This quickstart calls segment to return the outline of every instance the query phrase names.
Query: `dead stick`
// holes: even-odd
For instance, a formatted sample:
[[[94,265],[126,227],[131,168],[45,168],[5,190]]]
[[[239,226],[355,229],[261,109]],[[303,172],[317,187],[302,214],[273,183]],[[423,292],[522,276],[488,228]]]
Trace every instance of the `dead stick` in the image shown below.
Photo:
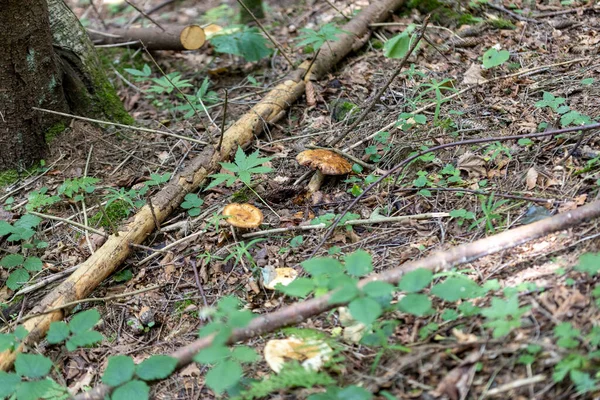
[[[479,258],[500,252],[548,235],[552,233],[570,228],[591,220],[600,217],[600,200],[568,212],[527,225],[503,232],[493,236],[452,248],[446,251],[437,253],[423,259],[406,263],[400,266],[360,281],[358,286],[362,287],[370,282],[381,281],[396,285],[406,273],[421,268],[437,271],[446,270],[459,265],[471,262]],[[311,317],[315,316],[339,306],[345,303],[330,303],[332,292],[322,296],[305,301],[292,304],[275,312],[258,317],[252,320],[246,328],[234,330],[228,341],[230,344],[249,339],[288,326],[298,324]],[[213,336],[208,336],[195,341],[170,354],[178,360],[177,368],[182,368],[192,362],[195,355],[201,350],[211,346]],[[89,391],[76,396],[74,400],[101,400],[111,392],[111,387],[101,384]]]

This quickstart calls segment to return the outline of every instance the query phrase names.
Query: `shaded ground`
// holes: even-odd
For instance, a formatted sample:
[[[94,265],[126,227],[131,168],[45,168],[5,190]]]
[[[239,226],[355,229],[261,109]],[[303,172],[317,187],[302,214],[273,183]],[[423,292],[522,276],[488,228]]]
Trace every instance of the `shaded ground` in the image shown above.
[[[286,117],[255,140],[253,148],[272,158],[270,175],[256,178],[254,189],[280,217],[271,212],[243,185],[221,186],[199,194],[205,200],[200,217],[192,218],[182,209],[144,244],[149,250],[140,250],[122,266],[132,277],[125,282],[108,281],[94,292],[94,298],[135,290],[160,282],[162,289],[99,306],[104,319],[100,330],[108,340],[96,348],[57,355],[69,386],[80,387],[97,383],[107,356],[127,353],[139,361],[151,354],[167,353],[192,341],[203,322],[198,310],[227,294],[235,294],[256,314],[272,311],[291,300],[261,288],[259,277],[226,257],[240,248],[228,227],[216,226],[211,216],[232,200],[251,202],[265,211],[264,228],[292,227],[329,213],[340,213],[368,181],[367,172],[327,180],[319,193],[306,200],[302,184],[293,185],[306,171],[295,162],[296,153],[344,130],[349,120],[336,121],[334,100],[366,106],[399,62],[382,56],[381,43],[425,15],[414,9],[394,18],[396,25],[379,28],[370,42],[331,72],[327,79],[315,83],[318,105],[294,104]],[[433,18],[437,27],[427,30],[428,41],[411,60],[414,66],[391,84],[367,118],[337,147],[365,162],[379,161],[377,166],[386,171],[422,147],[479,137],[502,137],[561,127],[561,115],[540,103],[547,91],[582,116],[597,120],[600,115],[599,59],[600,25],[598,10],[579,11],[542,2],[535,13],[563,13],[535,19],[540,24],[518,21],[507,13],[486,7],[455,6],[462,16],[471,13],[470,27],[447,17]],[[422,319],[398,313],[391,341],[412,348],[410,353],[390,350],[376,363],[378,349],[339,340],[340,353],[346,360],[329,371],[343,385],[360,384],[377,394],[384,389],[398,398],[481,398],[485,392],[522,378],[543,377],[495,395],[499,398],[575,398],[576,389],[567,380],[557,384],[550,379],[555,365],[567,353],[555,343],[554,329],[564,321],[585,333],[598,324],[599,315],[593,299],[594,280],[571,269],[582,253],[598,250],[596,221],[466,265],[461,270],[480,284],[496,279],[500,288],[529,284],[519,297],[520,306],[533,306],[518,329],[507,338],[494,339],[479,318],[445,314],[457,304],[433,304],[439,312]],[[339,229],[320,253],[337,246],[343,255],[361,247],[373,254],[375,272],[528,222],[532,218],[572,209],[598,197],[598,138],[591,132],[578,144],[578,135],[450,148],[411,165],[397,187],[390,181],[366,197],[352,212],[365,219],[375,214],[404,215],[462,210],[473,213],[474,218],[447,218],[358,226],[351,230]],[[88,175],[101,179],[91,206],[102,200],[107,188],[131,188],[155,174],[174,173],[200,150],[200,145],[157,135],[96,127],[77,121],[52,142],[49,171],[39,179],[26,178],[7,188],[18,205],[23,205],[29,191],[47,187],[52,194],[65,179],[83,176],[90,151]],[[221,100],[225,89],[229,90],[228,124],[236,120],[290,69],[281,56],[250,64],[204,47],[200,52],[183,54],[160,52],[153,56],[166,73],[178,72],[198,88],[207,76]],[[123,68],[154,67],[149,55],[114,49],[100,53],[120,72],[113,79],[129,111],[140,123],[153,128],[164,126],[179,134],[213,142],[206,118],[182,118],[182,113],[169,108],[175,97],[144,98],[151,83],[134,81]],[[299,267],[322,238],[323,230],[268,235],[252,245],[244,262],[247,267]],[[271,33],[298,59],[308,56],[291,47],[300,27],[318,27],[328,22],[344,20],[325,3],[271,3],[268,21]],[[86,260],[91,251],[80,231],[48,221],[43,234],[50,245],[43,257],[45,268],[36,280]],[[191,366],[154,387],[156,399],[214,398],[203,382],[201,367]],[[479,80],[516,74],[481,86],[424,112],[427,122],[403,129],[391,128],[388,135],[353,146],[402,115],[436,100],[436,90],[444,97]],[[183,23],[228,21],[230,8],[215,11],[218,2],[184,3],[154,14],[158,21]],[[73,6],[92,28],[101,29],[100,19],[121,24],[136,14],[130,9],[111,14],[109,6],[89,8],[87,3]],[[489,71],[478,69],[483,52],[496,45],[511,52],[509,62]],[[337,312],[302,324],[331,334],[341,325]],[[44,212],[84,222],[78,205],[64,201]],[[141,264],[149,254],[191,233],[206,229],[206,233]],[[543,346],[534,365],[519,362],[529,343]],[[259,378],[271,373],[265,362],[257,362],[246,375]],[[337,2],[338,8],[348,16],[366,2]],[[212,118],[220,124],[223,112],[221,101],[209,108]],[[303,398],[309,391],[275,393],[272,398]],[[26,295],[25,308],[32,307],[44,291]],[[249,343],[259,351],[273,334]],[[496,195],[491,197],[444,189],[468,189]],[[192,267],[197,264],[203,294],[199,292]],[[22,206],[2,213],[9,219],[22,211]],[[474,306],[487,306],[490,297],[474,300]],[[4,287],[3,302],[12,296]],[[140,321],[154,323],[140,328]]]

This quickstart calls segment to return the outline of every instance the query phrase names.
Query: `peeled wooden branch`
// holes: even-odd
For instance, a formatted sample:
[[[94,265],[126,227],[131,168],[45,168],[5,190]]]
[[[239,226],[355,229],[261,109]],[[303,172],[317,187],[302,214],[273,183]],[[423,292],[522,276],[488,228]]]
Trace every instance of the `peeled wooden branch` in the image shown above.
[[[396,285],[406,273],[421,268],[432,270],[436,272],[474,261],[479,258],[500,252],[548,235],[552,233],[570,228],[591,220],[600,217],[600,200],[571,211],[527,225],[512,229],[493,236],[452,248],[446,251],[439,252],[423,259],[406,263],[398,267],[359,281],[358,287],[362,287],[371,281],[381,281]],[[274,312],[253,319],[246,328],[234,330],[227,343],[231,344],[246,340],[288,326],[298,324],[310,318],[346,303],[330,303],[332,292],[328,294],[305,301],[292,304]],[[212,342],[212,335],[200,339],[172,353],[171,356],[178,360],[177,368],[182,368],[192,362],[195,355],[201,350],[210,346]],[[101,384],[89,391],[76,396],[75,400],[100,400],[110,393],[111,387]]]
[[[355,39],[367,35],[369,23],[384,21],[388,14],[402,4],[404,0],[384,0],[372,4],[361,12],[358,16],[343,27],[347,33],[321,51],[317,60],[313,64],[310,75],[306,70],[311,63],[306,62],[286,78],[249,111],[224,132],[220,152],[216,152],[212,147],[207,147],[176,177],[151,199],[152,209],[147,204],[119,230],[119,236],[111,235],[102,247],[88,259],[67,279],[46,296],[31,312],[36,313],[87,297],[103,281],[110,276],[131,253],[130,243],[141,244],[166,217],[177,208],[187,194],[198,189],[204,182],[208,175],[217,171],[220,167],[219,162],[227,161],[239,146],[248,146],[266,124],[275,122],[285,114],[285,110],[303,94],[305,85],[302,77],[319,78],[353,49]],[[6,370],[11,367],[18,352],[22,351],[25,344],[29,345],[39,342],[45,335],[51,322],[63,319],[64,310],[54,312],[30,319],[23,325],[29,334],[22,344],[12,352],[6,351],[0,354],[0,369]]]
[[[172,50],[176,51],[189,50],[197,50],[205,43],[206,39],[204,30],[199,25],[188,25],[186,26],[166,26],[163,30],[158,27],[152,27],[144,28],[136,27],[125,29],[112,29],[105,32],[101,32],[88,29],[88,34],[93,42],[97,45],[127,44],[128,47],[137,48],[142,47],[142,43],[149,50]]]

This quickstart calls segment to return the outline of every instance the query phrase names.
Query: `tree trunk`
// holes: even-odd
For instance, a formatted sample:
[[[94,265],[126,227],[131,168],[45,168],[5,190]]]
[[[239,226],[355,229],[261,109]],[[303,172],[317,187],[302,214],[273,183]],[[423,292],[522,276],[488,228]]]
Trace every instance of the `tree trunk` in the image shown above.
[[[61,86],[62,82],[61,74],[53,49],[46,0],[0,0],[0,26],[2,30],[0,37],[0,48],[3,54],[0,58],[0,170],[9,169],[18,169],[28,166],[42,158],[46,148],[44,137],[45,131],[58,122],[56,118],[33,111],[32,106],[52,109],[67,112],[68,108]]]
[[[263,19],[265,16],[263,7],[262,0],[242,0],[246,6],[252,13],[257,19]],[[240,24],[247,24],[255,21],[252,16],[245,8],[240,5]]]
[[[42,158],[46,149],[45,134],[62,126],[59,118],[31,109],[35,107],[93,117],[132,123],[131,117],[127,114],[103,70],[88,36],[76,17],[62,0],[0,0],[0,26],[2,30],[0,37],[0,49],[5,53],[0,59],[0,170],[28,167]]]

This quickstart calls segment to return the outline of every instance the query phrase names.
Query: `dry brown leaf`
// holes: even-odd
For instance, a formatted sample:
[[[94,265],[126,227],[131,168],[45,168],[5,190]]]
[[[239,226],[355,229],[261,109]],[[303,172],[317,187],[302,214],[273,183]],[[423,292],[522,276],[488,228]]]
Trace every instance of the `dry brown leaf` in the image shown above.
[[[459,158],[457,164],[457,168],[466,172],[470,177],[477,178],[482,176],[486,176],[486,162],[484,158],[469,152],[466,152]]]
[[[462,83],[462,85],[469,85],[478,84],[486,79],[481,75],[481,65],[474,63],[472,63],[468,70],[465,73]]]
[[[434,391],[430,392],[431,395],[440,397],[440,396],[445,395],[452,400],[457,400],[465,397],[468,391],[471,380],[476,370],[476,364],[482,355],[477,351],[472,353],[457,367],[453,369],[443,378]]]
[[[531,167],[527,172],[526,177],[526,189],[531,190],[535,188],[539,174],[535,169],[535,168]]]

